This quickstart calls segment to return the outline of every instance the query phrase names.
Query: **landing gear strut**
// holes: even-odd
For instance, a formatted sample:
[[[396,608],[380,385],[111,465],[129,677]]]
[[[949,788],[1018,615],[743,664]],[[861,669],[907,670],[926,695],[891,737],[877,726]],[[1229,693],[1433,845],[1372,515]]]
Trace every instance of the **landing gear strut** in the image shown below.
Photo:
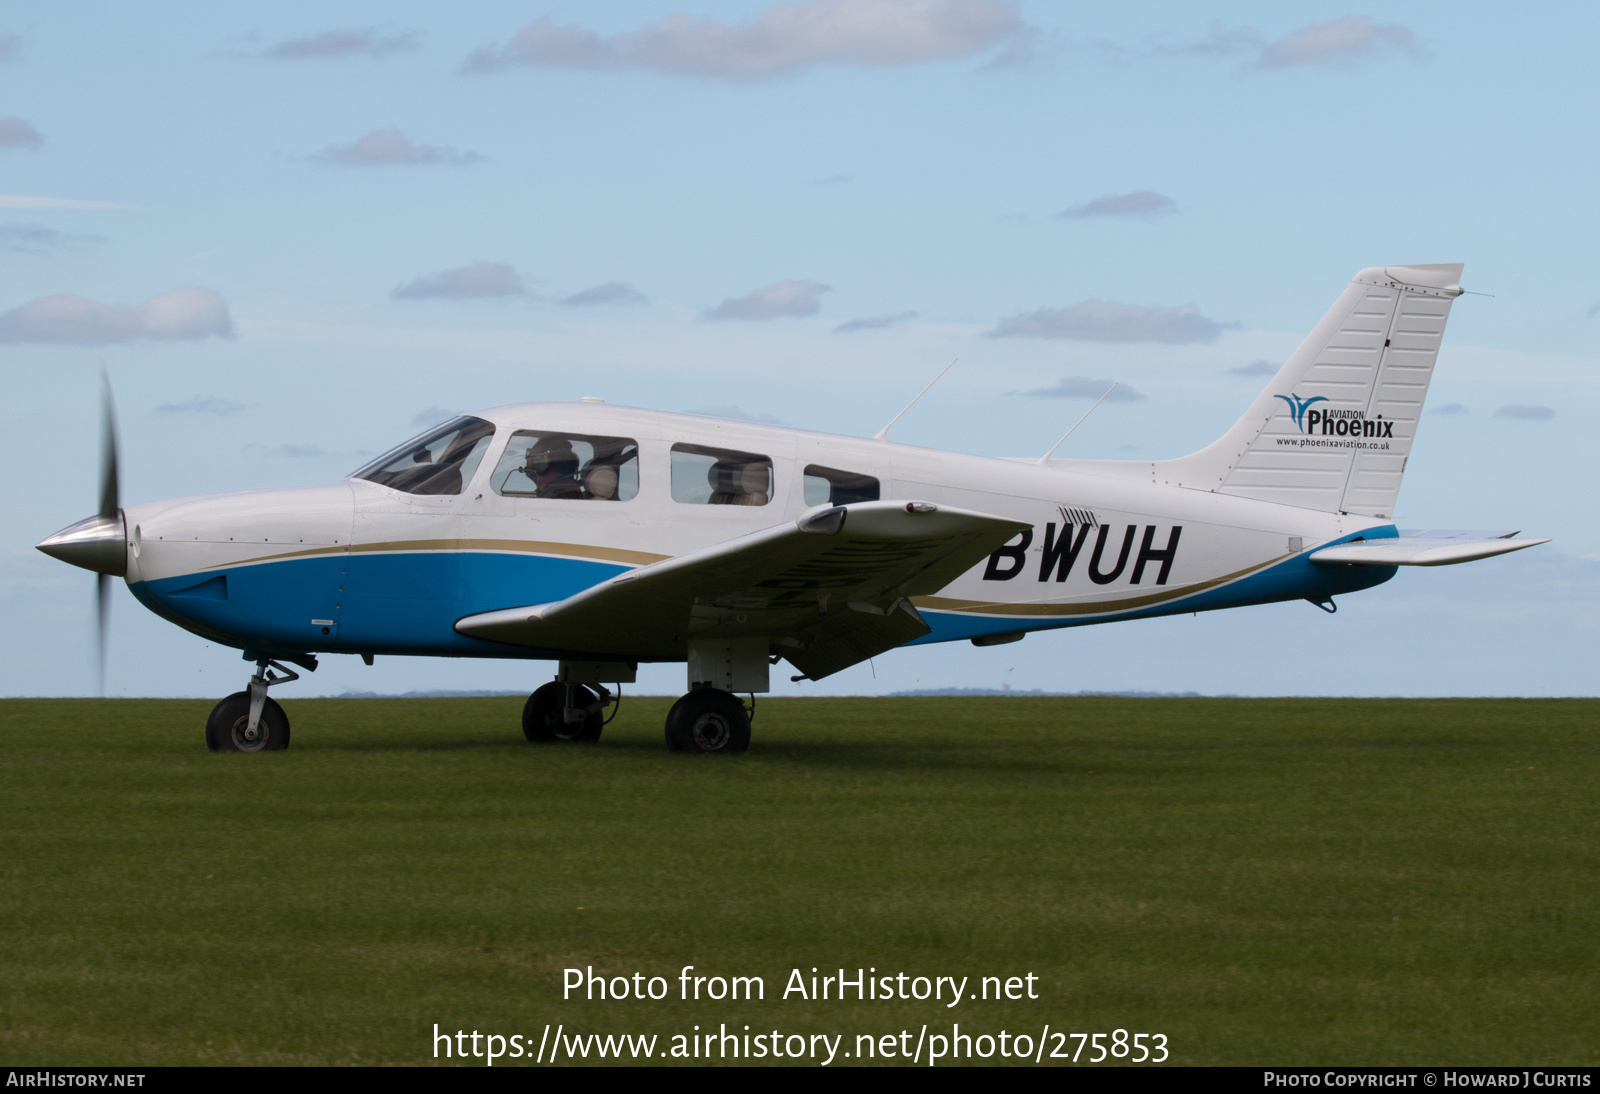
[[[266,694],[270,686],[299,679],[299,674],[276,661],[261,658],[257,663],[257,672],[250,678],[247,690],[227,696],[214,707],[207,720],[205,735],[207,746],[211,751],[255,752],[287,750],[290,739],[290,723],[280,705]]]

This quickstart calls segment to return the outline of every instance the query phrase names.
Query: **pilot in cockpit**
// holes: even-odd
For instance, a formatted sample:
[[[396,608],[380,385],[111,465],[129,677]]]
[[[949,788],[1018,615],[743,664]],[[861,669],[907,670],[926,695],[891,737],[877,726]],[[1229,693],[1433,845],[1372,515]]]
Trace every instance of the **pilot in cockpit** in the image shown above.
[[[577,475],[580,461],[568,440],[560,438],[543,438],[528,448],[522,472],[535,488],[532,496],[542,498],[582,499],[585,495]]]

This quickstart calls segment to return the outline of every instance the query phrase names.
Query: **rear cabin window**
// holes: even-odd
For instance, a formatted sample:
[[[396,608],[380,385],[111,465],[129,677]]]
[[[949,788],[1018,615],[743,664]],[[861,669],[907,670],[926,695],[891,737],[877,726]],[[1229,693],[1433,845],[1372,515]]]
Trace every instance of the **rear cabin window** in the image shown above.
[[[464,415],[450,421],[386,454],[355,472],[351,476],[415,495],[459,495],[473,477],[494,433],[491,422]]]
[[[489,481],[494,493],[514,497],[578,500],[630,500],[638,494],[638,447],[634,439],[523,430],[513,433]]]
[[[845,505],[855,502],[880,500],[879,480],[872,476],[809,464],[803,471],[803,488],[805,504],[809,506],[824,505]]]
[[[671,450],[671,484],[673,500],[693,504],[762,506],[768,504],[772,497],[773,469],[771,459],[762,455],[689,444],[675,444]]]

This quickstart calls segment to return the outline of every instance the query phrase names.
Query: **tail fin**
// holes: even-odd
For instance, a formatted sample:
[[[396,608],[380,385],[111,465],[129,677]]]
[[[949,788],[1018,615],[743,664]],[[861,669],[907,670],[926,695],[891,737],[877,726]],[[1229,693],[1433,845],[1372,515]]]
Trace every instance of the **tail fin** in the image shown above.
[[[1153,464],[1153,480],[1324,511],[1391,517],[1452,302],[1460,293],[1461,264],[1374,267],[1361,271],[1241,419],[1219,440],[1193,455]]]

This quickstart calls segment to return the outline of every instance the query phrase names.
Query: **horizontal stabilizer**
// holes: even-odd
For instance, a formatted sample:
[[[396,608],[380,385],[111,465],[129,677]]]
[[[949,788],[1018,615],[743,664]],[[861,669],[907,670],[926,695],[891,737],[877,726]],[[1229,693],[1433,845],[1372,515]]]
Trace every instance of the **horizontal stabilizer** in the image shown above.
[[[1549,538],[1533,539],[1514,539],[1515,533],[1464,533],[1430,530],[1424,532],[1380,539],[1342,543],[1311,552],[1310,559],[1316,563],[1392,566],[1432,566],[1449,565],[1491,557],[1549,542]]]
[[[689,638],[761,637],[814,680],[929,632],[909,598],[936,593],[1028,525],[1010,519],[922,502],[876,501],[815,511],[800,519],[698,551],[627,571],[562,601],[487,612],[459,619],[454,628],[464,635],[527,647],[636,659],[683,660]]]

